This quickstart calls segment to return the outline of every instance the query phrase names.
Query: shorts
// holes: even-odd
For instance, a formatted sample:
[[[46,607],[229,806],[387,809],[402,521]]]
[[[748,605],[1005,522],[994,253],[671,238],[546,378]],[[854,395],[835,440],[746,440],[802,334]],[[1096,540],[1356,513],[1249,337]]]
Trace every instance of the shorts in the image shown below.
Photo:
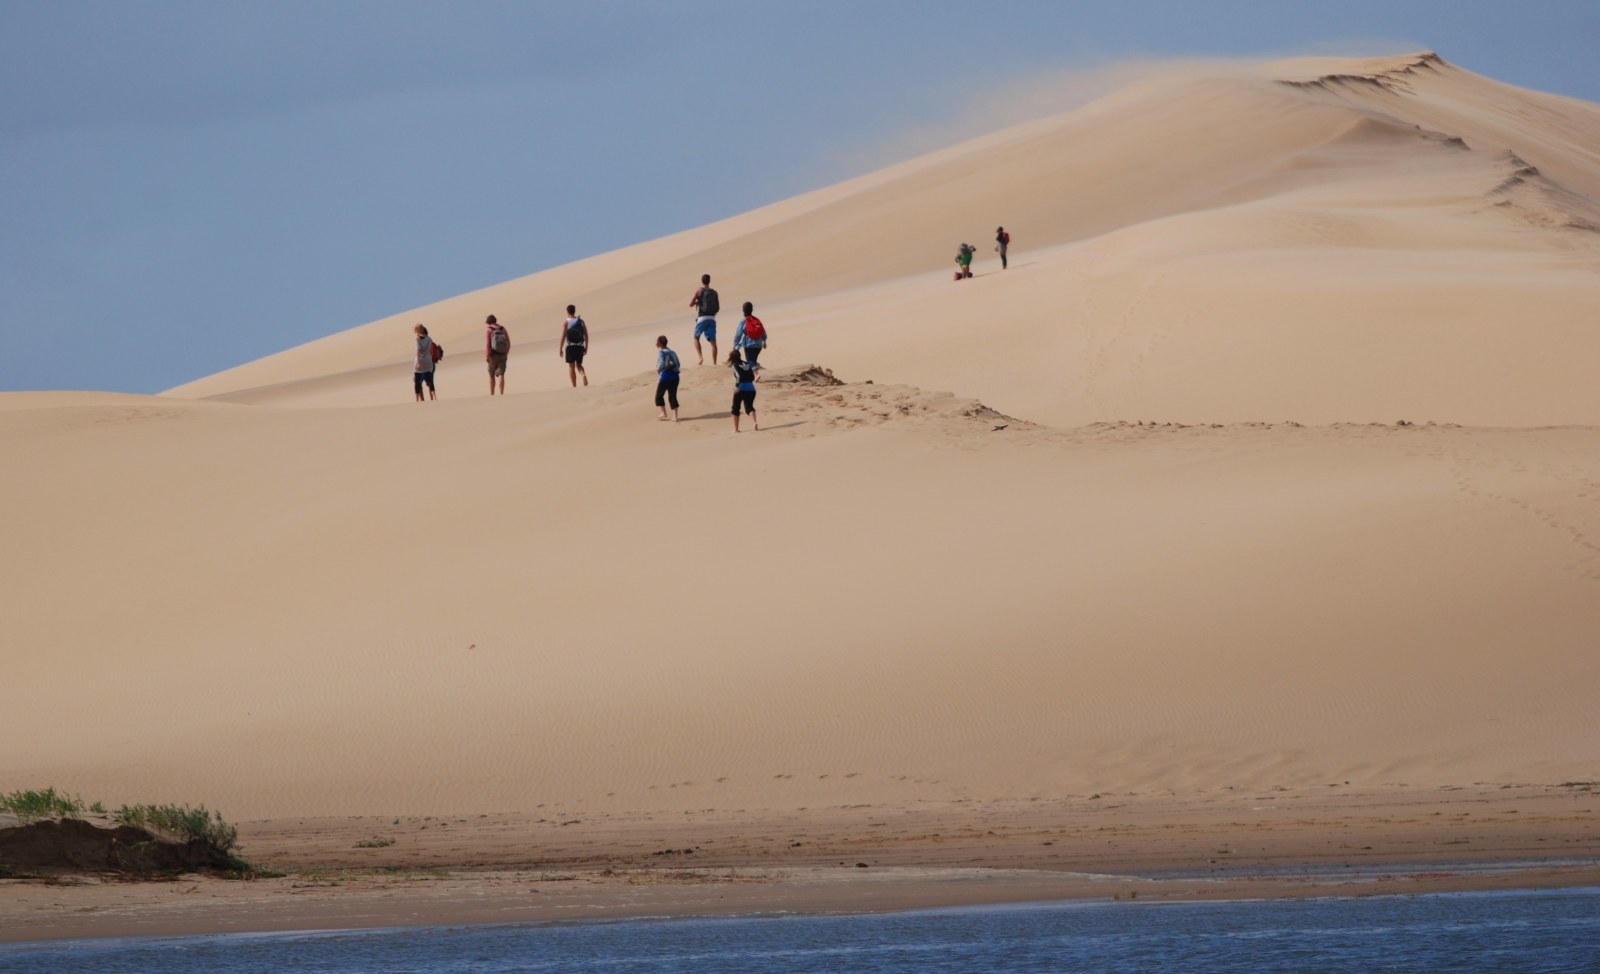
[[[754,401],[757,393],[753,390],[747,391],[737,390],[733,393],[732,408],[732,415],[738,416],[741,403],[743,404],[746,415],[754,415]]]
[[[430,391],[434,390],[434,374],[432,370],[427,372],[418,372],[414,373],[414,393],[420,395],[425,384]]]
[[[565,349],[565,360],[568,364],[572,364],[581,367],[586,353],[586,346],[579,344],[568,344]]]
[[[697,341],[704,337],[711,342],[716,342],[716,320],[714,316],[704,316],[697,319],[694,330],[693,338]]]
[[[508,353],[490,353],[487,362],[489,376],[504,376],[506,369]]]

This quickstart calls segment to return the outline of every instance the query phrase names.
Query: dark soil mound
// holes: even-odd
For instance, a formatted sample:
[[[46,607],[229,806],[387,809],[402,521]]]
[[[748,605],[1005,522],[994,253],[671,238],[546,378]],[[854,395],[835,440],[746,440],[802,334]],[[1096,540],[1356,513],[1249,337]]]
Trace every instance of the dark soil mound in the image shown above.
[[[125,825],[105,829],[83,820],[66,819],[0,829],[0,875],[50,875],[105,872],[141,875],[236,869],[238,863],[201,841],[178,842],[155,835],[143,829]]]

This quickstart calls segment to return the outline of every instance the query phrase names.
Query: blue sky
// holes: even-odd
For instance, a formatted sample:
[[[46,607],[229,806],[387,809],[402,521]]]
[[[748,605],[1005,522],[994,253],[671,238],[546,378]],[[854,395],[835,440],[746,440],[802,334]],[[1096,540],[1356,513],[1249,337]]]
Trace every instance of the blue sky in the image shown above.
[[[322,0],[0,0],[0,389],[89,388],[149,393],[394,312],[727,216],[859,173],[869,160],[887,161],[912,133],[934,130],[969,112],[983,92],[1048,74],[1134,58],[1386,53],[1431,47],[1463,67],[1515,84],[1600,102],[1600,3],[1588,0],[1519,3],[1429,0],[1082,2],[815,1],[803,4],[717,2]]]

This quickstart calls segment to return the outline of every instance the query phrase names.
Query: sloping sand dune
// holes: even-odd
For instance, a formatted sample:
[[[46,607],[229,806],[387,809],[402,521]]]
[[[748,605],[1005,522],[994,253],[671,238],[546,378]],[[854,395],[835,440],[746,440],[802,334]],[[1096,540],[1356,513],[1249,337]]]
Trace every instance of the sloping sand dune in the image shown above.
[[[491,311],[510,324],[516,343],[512,388],[554,388],[566,379],[553,355],[561,308],[574,301],[594,328],[596,375],[617,377],[648,366],[656,333],[688,341],[688,297],[702,272],[712,272],[730,310],[753,299],[791,361],[823,361],[862,375],[973,394],[998,408],[1056,424],[1128,419],[1356,421],[1443,420],[1496,425],[1600,422],[1600,398],[1586,368],[1600,353],[1600,330],[1592,327],[1600,268],[1600,107],[1497,84],[1424,55],[1364,62],[1305,61],[1151,80],[1072,114],[1038,121],[721,223],[520,279],[358,328],[174,390],[176,394],[295,405],[382,404],[404,389],[410,323],[424,320],[452,351],[441,374],[447,396],[480,393],[481,321]],[[979,279],[947,288],[955,245],[964,239],[980,246]],[[989,242],[1000,223],[1015,235],[1013,267],[1000,282]]]
[[[1507,87],[1420,55],[1374,61],[1298,62],[1147,82],[1100,102],[717,224],[547,271],[338,334],[153,397],[0,395],[0,440],[8,446],[7,660],[0,705],[0,787],[54,784],[109,801],[200,799],[240,817],[512,811],[679,812],[1238,787],[1557,781],[1600,776],[1600,654],[1600,256],[1597,107]],[[680,424],[652,422],[652,338],[664,330],[691,363],[687,301],[700,272],[712,272],[728,310],[751,298],[774,332],[758,433],[732,433],[726,370],[690,367]],[[559,308],[572,300],[593,326],[592,386],[572,391],[553,352]],[[448,348],[436,405],[408,401],[411,322],[424,320]],[[481,320],[495,312],[515,336],[507,399],[483,395]],[[960,239],[981,244],[977,279],[953,284],[950,260]],[[1009,271],[986,248],[998,222],[1016,237]]]

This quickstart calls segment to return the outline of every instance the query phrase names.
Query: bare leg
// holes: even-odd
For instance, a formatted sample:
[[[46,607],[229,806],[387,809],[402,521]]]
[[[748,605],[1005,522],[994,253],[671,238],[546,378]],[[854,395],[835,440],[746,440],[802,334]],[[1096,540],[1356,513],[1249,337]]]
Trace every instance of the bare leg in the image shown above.
[[[577,371],[581,374],[584,386],[589,385],[586,370],[582,364],[577,364]]]
[[[754,430],[758,431],[760,430],[759,421],[756,414],[753,410],[750,414],[750,416]]]
[[[569,363],[569,377],[572,387],[576,388],[577,384],[576,370],[578,368],[573,363]]]
[[[694,338],[694,344],[697,354],[698,364],[703,365],[704,361],[700,338]]]
[[[718,348],[715,341],[711,341],[709,342],[712,354],[714,367],[718,362]]]

